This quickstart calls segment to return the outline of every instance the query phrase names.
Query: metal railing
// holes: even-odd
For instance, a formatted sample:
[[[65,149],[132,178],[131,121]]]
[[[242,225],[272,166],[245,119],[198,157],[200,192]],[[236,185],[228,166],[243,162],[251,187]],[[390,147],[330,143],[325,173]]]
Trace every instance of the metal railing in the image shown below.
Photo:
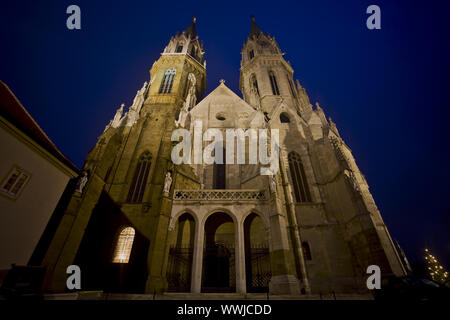
[[[210,190],[174,190],[173,200],[178,201],[198,201],[205,200],[212,201],[216,200],[223,201],[262,201],[267,200],[266,194],[264,190],[247,190],[243,189],[231,190],[225,190],[214,189]]]

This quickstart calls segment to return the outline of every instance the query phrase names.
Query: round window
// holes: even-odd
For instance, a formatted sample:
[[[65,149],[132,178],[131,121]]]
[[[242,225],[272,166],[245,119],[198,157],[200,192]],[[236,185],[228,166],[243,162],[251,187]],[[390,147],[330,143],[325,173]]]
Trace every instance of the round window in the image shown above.
[[[225,115],[223,113],[219,113],[217,114],[216,115],[216,119],[221,120],[219,121],[223,121],[226,120]]]

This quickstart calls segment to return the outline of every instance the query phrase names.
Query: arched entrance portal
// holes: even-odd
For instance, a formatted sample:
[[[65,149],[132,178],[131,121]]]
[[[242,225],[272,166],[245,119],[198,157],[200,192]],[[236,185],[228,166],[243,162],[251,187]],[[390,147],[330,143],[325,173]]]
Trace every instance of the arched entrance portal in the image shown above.
[[[168,291],[173,292],[190,292],[194,244],[195,228],[195,222],[193,217],[188,213],[184,213],[179,218],[176,224],[174,231],[176,235],[174,243],[170,247],[166,278],[168,283]]]
[[[255,213],[251,213],[244,221],[244,236],[245,256],[246,282],[247,292],[267,292],[269,283],[271,276],[271,268],[268,241],[263,220],[257,215]]]
[[[205,240],[203,266],[203,271],[202,292],[235,292],[236,288],[235,255],[235,237],[234,224],[232,218],[226,213],[219,212],[211,215],[205,222]]]

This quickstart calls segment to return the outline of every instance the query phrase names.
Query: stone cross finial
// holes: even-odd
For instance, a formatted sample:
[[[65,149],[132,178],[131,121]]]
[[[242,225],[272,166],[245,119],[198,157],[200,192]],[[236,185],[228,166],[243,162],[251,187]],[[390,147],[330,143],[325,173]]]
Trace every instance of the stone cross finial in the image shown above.
[[[225,80],[223,79],[218,80],[220,81],[220,84],[225,84]]]

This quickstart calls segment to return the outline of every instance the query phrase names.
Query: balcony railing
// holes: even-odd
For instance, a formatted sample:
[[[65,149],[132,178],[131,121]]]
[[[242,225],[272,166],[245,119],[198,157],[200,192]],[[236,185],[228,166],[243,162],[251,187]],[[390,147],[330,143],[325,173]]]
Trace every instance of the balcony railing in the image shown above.
[[[213,189],[211,190],[175,190],[174,193],[173,200],[178,201],[260,201],[267,200],[266,195],[264,190],[246,190],[242,189],[232,190],[225,190]]]

